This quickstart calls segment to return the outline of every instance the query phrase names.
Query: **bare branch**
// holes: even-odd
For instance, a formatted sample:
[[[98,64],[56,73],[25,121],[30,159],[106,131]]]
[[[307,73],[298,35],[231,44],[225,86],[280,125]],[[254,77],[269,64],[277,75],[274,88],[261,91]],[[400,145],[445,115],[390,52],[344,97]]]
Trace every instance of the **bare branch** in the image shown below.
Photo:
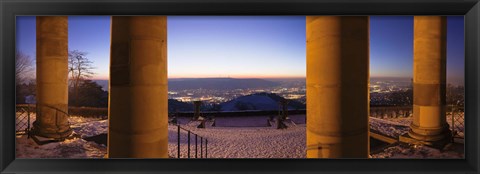
[[[69,83],[71,88],[73,88],[74,95],[75,101],[75,103],[77,99],[78,89],[81,82],[90,78],[95,74],[92,70],[95,68],[92,65],[93,62],[91,61],[86,57],[87,53],[77,50],[72,50],[74,51],[69,51],[69,70],[70,78]]]
[[[28,78],[26,77],[32,76],[32,75],[34,68],[33,63],[34,63],[33,59],[29,56],[20,51],[16,51],[15,58],[15,76],[16,84],[22,84]]]

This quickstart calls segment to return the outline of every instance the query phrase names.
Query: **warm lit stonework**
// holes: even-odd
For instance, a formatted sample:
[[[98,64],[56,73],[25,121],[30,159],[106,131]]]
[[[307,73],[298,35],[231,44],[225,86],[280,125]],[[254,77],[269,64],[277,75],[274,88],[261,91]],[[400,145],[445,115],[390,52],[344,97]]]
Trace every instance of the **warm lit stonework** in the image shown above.
[[[411,130],[408,135],[415,139],[426,143],[449,139],[450,133],[446,119],[446,48],[446,26],[447,22],[446,17],[436,16],[414,16],[414,59],[413,64],[414,102],[413,121],[411,125]]]
[[[108,158],[168,158],[168,140],[168,111],[167,107],[168,103],[167,90],[167,16],[162,16],[148,17],[144,16],[132,17],[124,17],[112,16],[111,37],[110,84],[109,113]]]
[[[307,78],[306,77],[307,88],[307,158],[368,158],[369,152],[369,126],[368,122],[369,106],[369,20],[369,16],[349,17],[327,16],[306,16]]]
[[[36,17],[36,32],[37,38],[36,43],[37,47],[36,56],[36,81],[37,85],[36,89],[37,111],[37,115],[36,120],[33,124],[33,134],[41,137],[61,139],[69,136],[72,132],[68,120],[68,17],[64,16],[56,16],[52,17]]]

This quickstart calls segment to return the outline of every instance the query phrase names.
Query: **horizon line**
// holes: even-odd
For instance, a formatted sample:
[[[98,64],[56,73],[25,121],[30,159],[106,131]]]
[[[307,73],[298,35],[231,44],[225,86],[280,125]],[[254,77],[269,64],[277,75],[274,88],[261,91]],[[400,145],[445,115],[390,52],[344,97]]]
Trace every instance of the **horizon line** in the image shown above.
[[[167,77],[167,79],[187,79],[192,78],[201,79],[201,78],[205,79],[212,78],[223,78],[242,79],[291,79],[306,78],[306,76],[261,76],[216,76],[190,77],[184,76],[186,77]],[[408,76],[370,76],[370,78],[412,78],[414,77]],[[107,77],[95,77],[93,78],[88,79],[90,80],[109,80],[109,78]]]

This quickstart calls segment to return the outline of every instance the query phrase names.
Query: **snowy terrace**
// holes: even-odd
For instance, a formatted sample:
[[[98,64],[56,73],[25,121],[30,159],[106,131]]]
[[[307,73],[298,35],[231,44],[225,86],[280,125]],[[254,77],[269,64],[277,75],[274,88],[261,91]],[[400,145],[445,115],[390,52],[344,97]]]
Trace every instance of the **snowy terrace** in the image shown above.
[[[306,130],[305,119],[305,115],[290,115],[289,117],[296,124],[291,124],[289,128],[285,129],[276,129],[267,125],[268,116],[228,117],[216,117],[216,127],[207,124],[207,129],[196,128],[196,124],[189,123],[189,118],[185,117],[179,117],[178,122],[185,128],[203,137],[208,138],[208,158],[305,158],[305,146],[306,142],[305,135]],[[17,146],[16,148],[17,158],[103,158],[106,153],[106,144],[98,140],[99,138],[106,142],[106,135],[108,131],[108,121],[100,117],[95,117],[87,118],[76,116],[70,116],[69,120],[74,131],[80,138],[74,138],[61,142],[51,143],[44,145],[38,145],[31,139],[27,139],[27,135],[17,135]],[[371,155],[372,158],[464,158],[463,147],[449,147],[443,151],[423,146],[413,146],[402,144],[394,144],[387,147],[384,150]],[[378,118],[370,117],[370,128],[386,135],[396,137],[408,131],[408,126],[411,122],[411,117],[389,118],[382,119]],[[177,158],[177,127],[174,125],[169,125],[169,156],[173,158]],[[187,140],[186,132],[181,132],[181,158],[187,157]],[[194,157],[195,151],[194,137],[192,135],[191,140],[191,157]],[[35,119],[35,114],[31,114],[31,123]],[[464,125],[459,125],[455,127],[462,130]],[[452,117],[448,115],[447,120]]]

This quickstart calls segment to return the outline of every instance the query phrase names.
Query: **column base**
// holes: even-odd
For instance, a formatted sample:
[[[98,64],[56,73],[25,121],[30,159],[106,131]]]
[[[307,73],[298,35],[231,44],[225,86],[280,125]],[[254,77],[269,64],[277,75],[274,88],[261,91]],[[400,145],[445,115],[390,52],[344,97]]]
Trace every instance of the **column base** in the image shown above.
[[[82,137],[76,134],[71,134],[68,136],[64,138],[49,138],[37,135],[36,135],[32,132],[30,132],[30,136],[34,141],[36,144],[41,145],[42,145],[50,143],[58,142],[66,140],[67,139],[80,138]]]
[[[432,147],[438,149],[443,149],[447,144],[451,143],[451,134],[450,130],[445,131],[441,139],[437,140],[429,141],[424,139],[422,140],[415,138],[417,137],[412,137],[411,134],[411,129],[409,133],[402,134],[404,135],[399,136],[399,141],[405,143],[419,145],[424,145]]]
[[[73,130],[69,127],[67,129],[63,130],[50,131],[46,131],[36,123],[38,122],[34,122],[33,125],[33,127],[31,131],[31,135],[38,136],[46,138],[51,138],[57,140],[63,140],[70,136],[72,134]],[[53,129],[52,127],[51,129]]]
[[[414,124],[412,124],[411,123],[409,133],[408,131],[409,136],[418,140],[426,141],[430,141],[432,142],[441,140],[446,138],[450,138],[451,136],[451,132],[448,124],[444,124],[443,126],[435,128],[426,128],[418,126]]]

